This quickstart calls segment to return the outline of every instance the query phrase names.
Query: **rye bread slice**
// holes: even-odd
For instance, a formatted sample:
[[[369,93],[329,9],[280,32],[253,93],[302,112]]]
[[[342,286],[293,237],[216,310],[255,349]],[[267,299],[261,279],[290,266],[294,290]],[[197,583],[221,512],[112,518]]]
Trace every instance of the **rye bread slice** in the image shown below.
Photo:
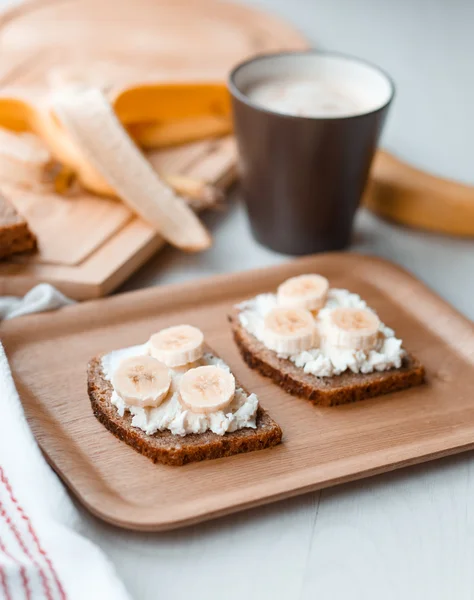
[[[281,443],[282,429],[259,404],[257,415],[257,429],[244,428],[234,432],[227,433],[222,436],[209,431],[202,434],[191,434],[183,437],[175,435],[168,431],[158,432],[149,436],[142,430],[131,425],[132,417],[127,411],[122,418],[110,401],[113,389],[111,383],[104,378],[100,355],[92,359],[88,366],[88,392],[94,415],[104,426],[118,438],[154,462],[172,465],[182,465],[191,462],[224,457],[236,454],[269,448]]]
[[[366,374],[357,374],[350,372],[345,372],[337,376],[322,378],[304,372],[302,368],[298,368],[288,359],[279,358],[276,353],[268,349],[240,324],[237,308],[229,317],[235,341],[246,363],[261,374],[272,379],[278,385],[291,394],[310,400],[314,405],[331,406],[353,402],[376,396],[401,390],[422,384],[424,380],[425,371],[423,366],[416,358],[409,354],[404,358],[401,368]]]
[[[28,227],[27,223],[6,198],[0,195],[0,259],[16,253],[32,250],[36,247],[36,239]]]

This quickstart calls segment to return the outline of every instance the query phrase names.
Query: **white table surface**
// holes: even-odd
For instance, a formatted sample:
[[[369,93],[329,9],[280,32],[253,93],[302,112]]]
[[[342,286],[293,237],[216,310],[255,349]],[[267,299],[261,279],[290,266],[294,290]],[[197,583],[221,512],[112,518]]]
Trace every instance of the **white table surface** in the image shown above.
[[[114,562],[132,597],[138,600],[205,598],[209,600],[297,599],[346,600],[421,600],[474,599],[474,455],[470,453],[292,499],[179,531],[162,534],[134,534],[106,525],[83,511],[83,533],[99,544]],[[399,90],[383,137],[383,145],[413,163],[443,175],[474,183],[473,155],[474,125],[474,82],[472,75],[474,5],[466,0],[421,0],[393,2],[386,0],[267,0],[253,4],[271,9],[292,21],[321,47],[352,53],[378,63],[393,75]],[[459,240],[402,229],[363,212],[359,213],[352,250],[383,256],[409,269],[467,316],[474,319],[474,241]],[[214,274],[275,264],[289,259],[263,249],[251,239],[242,208],[234,203],[226,213],[207,217],[215,235],[214,248],[202,255],[184,255],[170,248],[159,254],[123,287],[128,290],[158,284],[197,279]]]

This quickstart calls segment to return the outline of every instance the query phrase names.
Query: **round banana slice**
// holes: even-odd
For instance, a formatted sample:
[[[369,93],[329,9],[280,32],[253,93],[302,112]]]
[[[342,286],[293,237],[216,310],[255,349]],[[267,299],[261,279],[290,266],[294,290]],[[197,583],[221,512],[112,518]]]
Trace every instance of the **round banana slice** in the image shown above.
[[[199,360],[203,354],[204,335],[198,328],[188,325],[180,325],[164,329],[150,337],[149,344],[150,355],[162,362],[169,367],[179,367]]]
[[[324,328],[325,337],[329,345],[344,349],[363,350],[371,350],[376,346],[378,339],[380,320],[374,313],[369,310],[354,308],[335,308],[330,312],[326,326]]]
[[[179,383],[179,400],[183,407],[194,413],[210,413],[221,410],[227,407],[233,399],[235,392],[235,380],[233,375],[229,372],[217,366],[212,365],[196,367],[188,371],[183,375]]]
[[[312,311],[316,311],[322,308],[326,302],[329,286],[329,282],[325,277],[315,274],[307,274],[290,278],[279,286],[277,292],[277,300],[279,305],[283,307],[294,308],[302,308]]]
[[[315,322],[312,314],[307,310],[300,308],[290,308],[276,307],[267,314],[264,319],[263,342],[270,349],[278,353],[293,354],[307,350],[318,345],[319,341]]]
[[[116,392],[123,400],[126,404],[141,407],[157,407],[163,402],[170,388],[171,382],[171,374],[168,368],[163,364],[151,356],[142,356],[132,357],[122,361],[115,372],[112,377],[112,383]]]

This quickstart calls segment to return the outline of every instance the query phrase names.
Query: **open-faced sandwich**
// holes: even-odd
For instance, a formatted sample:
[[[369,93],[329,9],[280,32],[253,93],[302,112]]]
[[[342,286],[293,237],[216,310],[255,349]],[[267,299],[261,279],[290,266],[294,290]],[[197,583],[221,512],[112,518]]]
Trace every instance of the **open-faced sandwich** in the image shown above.
[[[256,395],[248,392],[236,381],[227,364],[205,346],[203,332],[190,325],[181,325],[164,329],[153,335],[146,344],[121,349],[92,359],[88,366],[88,390],[94,414],[100,422],[116,436],[153,461],[176,465],[182,465],[189,462],[222,457],[272,447],[281,441],[282,431],[261,406]]]
[[[382,323],[377,315],[360,296],[345,289],[330,288],[328,280],[316,273],[292,277],[280,285],[276,293],[261,294],[238,305],[230,316],[235,340],[247,364],[273,380],[288,392],[308,399],[317,404],[328,406],[351,402],[419,385],[424,381],[424,369],[418,360],[407,352],[393,330]]]

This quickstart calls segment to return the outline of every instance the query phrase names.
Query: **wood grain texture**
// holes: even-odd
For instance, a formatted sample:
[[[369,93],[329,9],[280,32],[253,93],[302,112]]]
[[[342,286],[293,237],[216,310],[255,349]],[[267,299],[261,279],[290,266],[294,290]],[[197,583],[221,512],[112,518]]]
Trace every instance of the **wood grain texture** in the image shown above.
[[[280,50],[286,48],[302,49],[308,46],[304,37],[291,26],[276,17],[247,6],[213,0],[128,0],[119,2],[86,0],[34,0],[7,11],[0,22],[2,50],[0,61],[0,84],[41,87],[47,83],[48,73],[46,68],[53,60],[55,67],[75,71],[87,67],[90,76],[112,73],[114,78],[117,71],[123,74],[123,84],[138,79],[167,80],[226,78],[230,66],[257,52]]]
[[[45,281],[53,284],[64,293],[74,299],[81,300],[104,296],[119,286],[154,254],[165,245],[165,241],[147,223],[136,217],[125,207],[117,203],[118,208],[127,212],[129,216],[124,226],[104,241],[76,265],[65,265],[14,257],[7,262],[0,262],[0,294],[9,295],[13,294],[22,295],[39,282]],[[168,151],[154,151],[151,162],[159,170],[163,164],[176,164],[176,173],[187,175],[192,168],[194,174],[199,172],[199,164],[202,159],[204,168],[203,174],[208,182],[220,189],[224,190],[234,181],[235,147],[233,141],[225,138],[218,141],[201,142],[181,148],[181,153],[176,149],[172,156],[168,157]],[[64,242],[67,238],[66,232],[59,232],[56,237],[60,242],[51,241],[47,248],[57,250],[54,244]],[[75,240],[80,233],[87,237],[87,227],[81,227],[80,232],[77,228],[71,238]],[[92,196],[87,197],[101,205],[95,207],[99,215],[106,208],[99,210],[103,201]],[[105,203],[116,203],[113,199]],[[93,214],[87,218],[93,221]],[[86,244],[88,239],[82,238]]]
[[[0,263],[0,293],[21,295],[39,282],[46,280],[71,297],[80,300],[102,296],[115,289],[166,243],[149,225],[136,217],[123,205],[113,200],[97,198],[88,194],[72,198],[55,195],[41,198],[36,197],[30,192],[16,192],[13,197],[15,205],[33,215],[33,229],[39,236],[40,256],[16,257],[7,262]],[[235,173],[235,149],[226,139],[199,146],[199,152],[188,165],[194,175],[199,174],[200,160],[203,165],[202,178],[220,189],[225,189],[232,183]],[[153,152],[152,162],[157,169],[164,163],[178,163],[176,153],[169,159],[165,156],[169,151]],[[175,174],[188,175],[187,167],[182,168],[177,164]],[[188,147],[181,149],[184,158],[188,156]],[[189,150],[194,151],[191,144]]]
[[[38,239],[38,253],[27,257],[18,257],[17,262],[32,264],[38,263],[71,266],[79,265],[83,261],[107,240],[120,230],[135,215],[123,204],[114,199],[99,198],[77,189],[69,195],[61,195],[53,192],[42,193],[11,186],[1,186],[17,210],[25,219]]]
[[[256,52],[306,47],[305,39],[289,25],[251,8],[208,0],[197,3],[192,0],[129,0],[118,3],[90,0],[32,0],[5,12],[0,20],[0,95],[25,96],[34,103],[44,95],[51,73],[57,72],[86,75],[90,82],[119,88],[136,82],[169,80],[223,79],[235,63]],[[48,281],[75,299],[92,298],[106,294],[121,283],[163,245],[165,241],[144,223],[138,226],[132,212],[120,203],[85,193],[75,197],[65,197],[55,194],[37,196],[29,192],[14,193],[15,205],[24,212],[39,240],[39,254],[30,258],[19,258],[0,265],[0,292],[7,294],[22,294],[40,281]],[[148,154],[156,171],[195,177],[225,190],[235,178],[236,153],[233,140],[226,138],[201,142]],[[114,19],[109,18],[113,9]]]
[[[316,492],[169,532],[151,534],[126,531],[102,522],[81,509],[81,531],[107,554],[134,600],[180,600],[205,596],[207,600],[357,600],[473,600],[474,578],[474,451]],[[400,90],[383,139],[389,149],[430,171],[474,183],[470,146],[474,131],[471,106],[474,102],[474,81],[464,75],[472,70],[474,3],[398,2],[327,0],[309,2],[305,0],[245,0],[276,12],[302,27],[312,39],[330,48],[370,58],[390,71]],[[397,226],[362,209],[357,218],[352,250],[382,256],[407,268],[468,317],[474,321],[474,241],[424,233]],[[218,221],[215,247],[205,255],[192,257],[170,250],[154,258],[126,284],[127,289],[202,278],[217,273],[268,266],[287,259],[260,247],[251,237],[241,202],[224,215],[210,215]]]
[[[146,290],[66,308],[51,315],[30,316],[4,323],[2,337],[30,426],[51,463],[88,509],[102,518],[123,527],[148,530],[169,529],[309,491],[474,448],[474,410],[469,390],[474,384],[474,326],[408,274],[383,260],[347,254],[333,254],[305,258],[270,269],[217,277],[196,283]],[[86,391],[86,363],[92,355],[143,341],[158,328],[186,321],[202,328],[209,343],[228,363],[246,388],[258,394],[261,402],[283,429],[285,439],[280,447],[248,455],[191,465],[178,469],[153,465],[105,431],[92,415]],[[284,278],[309,271],[321,272],[337,287],[346,287],[361,294],[427,367],[427,384],[421,387],[337,408],[317,408],[292,397],[244,366],[225,320],[229,309],[237,301],[275,287]]]

